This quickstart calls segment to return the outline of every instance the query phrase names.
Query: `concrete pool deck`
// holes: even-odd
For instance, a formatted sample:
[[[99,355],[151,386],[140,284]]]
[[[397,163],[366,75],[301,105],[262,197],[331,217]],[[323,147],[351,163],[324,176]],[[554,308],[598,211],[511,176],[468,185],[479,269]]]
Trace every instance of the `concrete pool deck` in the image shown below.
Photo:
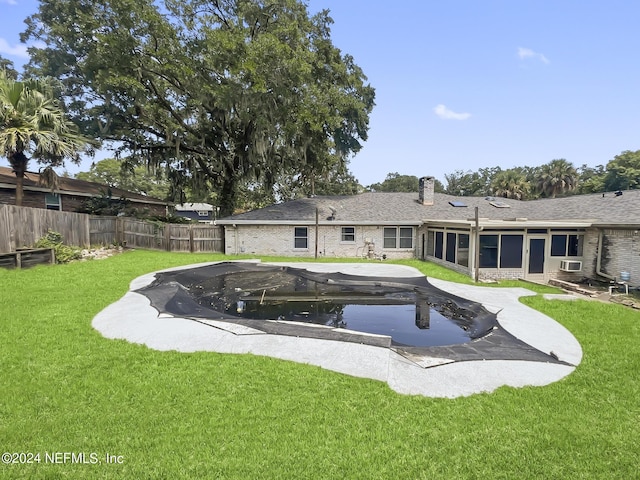
[[[429,283],[446,292],[481,303],[487,310],[496,314],[502,328],[526,344],[561,361],[551,362],[512,360],[486,360],[460,361],[439,357],[422,357],[415,362],[390,348],[340,341],[269,334],[247,327],[223,321],[182,318],[159,313],[145,296],[133,291],[153,282],[156,271],[133,280],[127,293],[117,302],[104,309],[93,319],[92,324],[105,338],[122,339],[164,351],[173,350],[183,352],[208,351],[223,353],[250,353],[310,364],[349,375],[384,381],[397,393],[450,398],[492,391],[502,386],[520,387],[545,385],[559,380],[573,372],[582,359],[582,349],[573,335],[553,319],[520,303],[518,298],[536,294],[524,288],[497,288],[458,284],[428,277]],[[379,263],[269,263],[273,265],[291,266],[321,273],[337,272],[368,277],[402,277],[425,276],[417,270],[407,266]],[[171,272],[210,264],[196,264],[165,270]]]

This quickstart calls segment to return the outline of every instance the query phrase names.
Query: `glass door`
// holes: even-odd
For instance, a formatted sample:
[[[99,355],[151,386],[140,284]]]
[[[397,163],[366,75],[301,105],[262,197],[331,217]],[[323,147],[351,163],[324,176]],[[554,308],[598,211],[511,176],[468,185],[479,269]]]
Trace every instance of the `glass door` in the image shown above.
[[[528,274],[544,274],[545,249],[546,237],[529,237],[528,268]]]

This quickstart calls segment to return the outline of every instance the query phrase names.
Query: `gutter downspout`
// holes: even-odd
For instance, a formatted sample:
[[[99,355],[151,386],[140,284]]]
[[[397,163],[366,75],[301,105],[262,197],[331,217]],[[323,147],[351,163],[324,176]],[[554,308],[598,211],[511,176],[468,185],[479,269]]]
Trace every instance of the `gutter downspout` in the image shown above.
[[[598,243],[597,257],[596,268],[596,274],[605,278],[615,281],[616,277],[605,273],[601,270],[602,256],[603,236],[604,238],[603,230],[601,229],[599,230]]]

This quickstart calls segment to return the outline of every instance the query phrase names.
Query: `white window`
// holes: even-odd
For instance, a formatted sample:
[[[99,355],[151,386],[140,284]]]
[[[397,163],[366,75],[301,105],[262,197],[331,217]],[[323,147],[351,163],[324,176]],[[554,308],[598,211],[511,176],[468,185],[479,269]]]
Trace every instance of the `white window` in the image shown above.
[[[45,208],[49,210],[61,210],[61,200],[59,195],[57,194],[45,194]]]
[[[398,248],[403,249],[409,249],[413,248],[414,227],[385,227],[383,233],[383,248],[388,249],[394,249]]]
[[[204,210],[201,210],[197,211],[198,216],[203,217],[207,217],[209,216],[209,212]]]
[[[403,248],[408,249],[413,248],[413,227],[399,227],[399,248]]]
[[[570,257],[579,257],[583,255],[583,249],[584,235],[578,234],[553,234],[551,242],[551,256]]]
[[[308,227],[294,227],[294,249],[308,249]]]
[[[344,242],[354,243],[355,241],[355,227],[342,227],[341,232],[341,241]]]

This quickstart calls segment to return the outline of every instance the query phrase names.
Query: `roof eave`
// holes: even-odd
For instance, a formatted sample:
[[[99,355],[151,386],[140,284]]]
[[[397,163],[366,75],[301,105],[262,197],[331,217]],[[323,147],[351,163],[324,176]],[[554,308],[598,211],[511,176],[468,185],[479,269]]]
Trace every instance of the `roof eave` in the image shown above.
[[[316,225],[315,220],[306,219],[292,220],[232,220],[220,219],[216,221],[216,225],[268,225],[272,226],[289,225]],[[356,221],[336,220],[334,221],[320,220],[316,223],[321,226],[329,226],[333,225],[340,226],[396,226],[400,225],[415,226],[419,226],[423,223],[419,221],[403,221],[399,220],[393,221]]]
[[[510,219],[506,220],[500,219],[479,218],[478,223],[480,227],[489,228],[516,228],[520,227],[529,228],[587,228],[592,226],[595,220],[587,219],[548,220],[541,219],[531,220],[523,218],[521,219]],[[424,224],[429,225],[456,226],[475,226],[475,219],[458,220],[432,219],[424,220]]]
[[[606,228],[613,229],[617,228],[621,229],[640,230],[640,223],[605,223],[595,222],[592,226],[596,228]]]
[[[156,199],[145,199],[131,198],[125,196],[124,198],[128,201],[136,203],[141,203],[167,206],[172,205],[172,202],[166,202]],[[94,193],[55,189],[54,188],[53,193],[57,194],[78,196],[91,198],[92,197],[97,197],[98,195]],[[44,193],[50,193],[53,191],[49,188],[32,186],[24,186],[22,190]],[[6,188],[14,190],[16,189],[16,184],[0,183],[0,188]]]

